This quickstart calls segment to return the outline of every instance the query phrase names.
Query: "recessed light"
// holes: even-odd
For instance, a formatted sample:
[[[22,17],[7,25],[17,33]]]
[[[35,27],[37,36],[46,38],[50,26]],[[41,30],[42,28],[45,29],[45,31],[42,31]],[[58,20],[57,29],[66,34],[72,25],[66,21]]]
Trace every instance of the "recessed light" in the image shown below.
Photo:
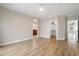
[[[44,7],[43,9],[42,7],[38,10],[43,11],[44,11]]]

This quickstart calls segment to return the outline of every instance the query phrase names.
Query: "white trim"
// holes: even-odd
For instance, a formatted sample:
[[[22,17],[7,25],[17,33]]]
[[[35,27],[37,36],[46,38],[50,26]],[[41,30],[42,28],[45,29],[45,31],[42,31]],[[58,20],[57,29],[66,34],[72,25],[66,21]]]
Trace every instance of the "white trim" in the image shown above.
[[[23,41],[32,39],[33,37],[29,38],[26,38],[15,41],[11,42],[7,42],[7,43],[0,44],[0,46],[3,46],[15,43]]]
[[[38,36],[40,37],[50,39],[50,37],[42,36]]]
[[[50,39],[50,38],[45,37],[41,36],[39,37],[41,38]]]
[[[65,40],[65,38],[57,38],[57,40]]]

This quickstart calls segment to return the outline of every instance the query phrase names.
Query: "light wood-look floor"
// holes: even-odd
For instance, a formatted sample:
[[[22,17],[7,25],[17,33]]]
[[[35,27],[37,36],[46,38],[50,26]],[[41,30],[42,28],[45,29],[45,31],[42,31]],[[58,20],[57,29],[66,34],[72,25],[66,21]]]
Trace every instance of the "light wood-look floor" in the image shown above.
[[[56,39],[54,38],[50,39],[40,38],[34,38],[34,39],[22,42],[21,42],[14,44],[9,45],[1,47],[0,48],[0,56],[78,56],[79,54],[79,43],[73,43],[62,40],[63,41],[56,41]]]

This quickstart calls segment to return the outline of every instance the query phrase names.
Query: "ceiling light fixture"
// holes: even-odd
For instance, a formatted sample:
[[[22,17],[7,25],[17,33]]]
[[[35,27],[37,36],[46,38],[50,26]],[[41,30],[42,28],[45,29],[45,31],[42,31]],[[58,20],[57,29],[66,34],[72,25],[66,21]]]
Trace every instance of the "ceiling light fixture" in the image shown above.
[[[44,11],[44,7],[43,9],[42,7],[38,10],[43,11]]]
[[[43,9],[44,5],[42,4],[40,4],[40,8],[39,9],[40,11],[44,11],[44,7]]]

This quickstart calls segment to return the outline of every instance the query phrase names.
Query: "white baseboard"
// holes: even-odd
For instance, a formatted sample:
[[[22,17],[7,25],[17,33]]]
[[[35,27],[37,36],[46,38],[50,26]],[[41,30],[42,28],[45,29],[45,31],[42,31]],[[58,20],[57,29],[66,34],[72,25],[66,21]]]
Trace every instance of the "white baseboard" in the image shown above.
[[[65,40],[65,38],[57,38],[57,40]]]
[[[39,38],[49,39],[51,38],[45,37],[40,36]]]
[[[0,44],[0,46],[3,46],[15,43],[19,43],[18,42],[29,40],[34,38],[32,37],[30,38],[25,38],[15,41],[4,43]],[[43,37],[41,38],[45,38],[47,37]],[[38,37],[40,37],[39,35]],[[47,39],[49,39],[48,37]]]
[[[42,36],[40,36],[40,37],[48,39],[50,39],[50,38]]]
[[[49,39],[51,38],[49,36],[45,36],[41,35],[38,37],[41,37]]]
[[[29,38],[26,38],[15,41],[11,42],[7,42],[7,43],[0,44],[0,46],[3,46],[15,43],[23,41],[32,39],[33,37]]]

